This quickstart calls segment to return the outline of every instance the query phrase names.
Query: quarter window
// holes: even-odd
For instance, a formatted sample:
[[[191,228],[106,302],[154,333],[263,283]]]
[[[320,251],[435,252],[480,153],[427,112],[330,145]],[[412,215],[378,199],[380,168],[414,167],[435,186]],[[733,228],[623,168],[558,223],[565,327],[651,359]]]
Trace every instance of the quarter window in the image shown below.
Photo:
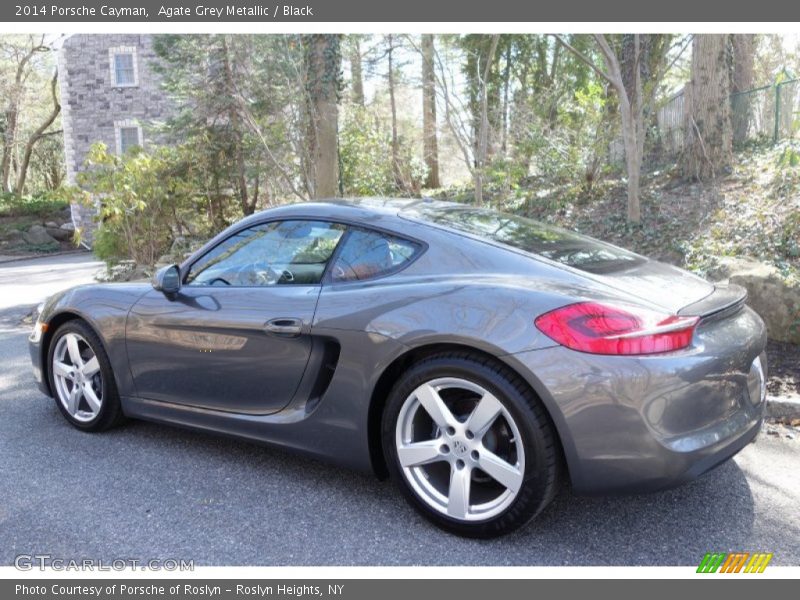
[[[344,242],[332,267],[332,280],[338,282],[364,280],[380,276],[401,267],[412,259],[420,250],[419,244],[403,239],[376,231],[353,229]]]
[[[345,229],[343,225],[319,221],[281,221],[258,225],[241,231],[226,239],[193,264],[186,278],[186,285],[204,285],[246,287],[280,285],[311,285],[320,283],[326,267]]]

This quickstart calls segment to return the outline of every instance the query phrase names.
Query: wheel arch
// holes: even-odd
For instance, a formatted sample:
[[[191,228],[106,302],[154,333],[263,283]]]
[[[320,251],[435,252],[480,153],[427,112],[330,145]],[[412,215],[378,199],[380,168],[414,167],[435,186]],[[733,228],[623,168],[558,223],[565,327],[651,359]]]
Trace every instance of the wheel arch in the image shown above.
[[[528,388],[542,403],[555,433],[560,458],[569,476],[569,466],[563,442],[565,433],[562,429],[564,425],[559,426],[559,413],[553,414],[557,409],[552,405],[552,401],[532,385],[529,378],[522,375],[516,367],[501,357],[469,345],[457,343],[431,343],[409,349],[393,360],[380,375],[373,389],[370,399],[368,415],[368,440],[371,464],[374,472],[381,480],[389,476],[382,448],[381,437],[381,421],[388,396],[392,388],[402,374],[412,366],[430,356],[444,352],[467,352],[490,360],[512,371],[519,376]]]

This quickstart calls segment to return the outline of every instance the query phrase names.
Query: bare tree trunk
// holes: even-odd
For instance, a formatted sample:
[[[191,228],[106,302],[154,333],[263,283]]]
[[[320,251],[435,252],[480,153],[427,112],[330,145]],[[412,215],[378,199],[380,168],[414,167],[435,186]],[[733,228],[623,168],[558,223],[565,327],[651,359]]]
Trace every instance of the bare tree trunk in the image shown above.
[[[434,36],[429,34],[423,34],[421,39],[422,63],[423,148],[424,159],[427,167],[427,176],[424,187],[431,188],[440,188],[439,171],[437,125],[436,110],[436,82],[434,68]]]
[[[686,85],[684,147],[681,159],[683,175],[690,179],[706,180],[715,178],[731,165],[732,157],[732,133],[730,109],[730,88],[728,36],[717,34],[700,34],[694,36],[691,67],[691,81]]]
[[[336,197],[338,189],[338,81],[341,64],[340,43],[338,35],[324,34],[305,35],[306,51],[306,79],[309,95],[310,129],[309,133],[312,162],[312,189],[314,198]]]
[[[358,35],[352,35],[351,40],[350,51],[349,56],[351,68],[351,97],[353,103],[361,107],[365,107],[365,100],[363,82],[363,77],[362,60],[360,44],[360,40]]]
[[[400,190],[404,189],[404,184],[401,169],[399,151],[400,152],[397,122],[397,113],[395,89],[394,50],[394,38],[392,34],[387,35],[388,47],[387,51],[388,69],[388,90],[390,99],[391,117],[391,150],[392,172],[396,188]]]
[[[730,39],[733,61],[731,81],[731,93],[743,92],[752,89],[754,84],[755,34],[731,34]],[[735,96],[731,106],[732,110],[731,116],[734,144],[745,141],[749,127],[752,112],[749,97],[745,95]]]
[[[475,203],[479,205],[483,204],[483,196],[484,174],[487,151],[489,122],[488,119],[488,80],[496,51],[499,41],[500,36],[496,34],[492,36],[491,45],[487,56],[482,79],[480,83],[481,103],[481,113],[480,124],[478,134],[478,140],[475,164]]]
[[[504,157],[507,155],[509,123],[508,115],[511,65],[512,45],[508,44],[505,55],[505,61],[503,77],[503,92],[502,115],[501,150]]]
[[[15,186],[15,194],[22,195],[26,181],[28,168],[33,150],[36,143],[45,136],[45,131],[50,127],[57,117],[61,110],[61,106],[58,99],[57,89],[58,71],[56,70],[51,81],[51,90],[53,102],[53,108],[51,112],[43,122],[33,133],[29,138],[25,146],[23,157],[17,172],[17,176]]]
[[[10,178],[12,167],[12,157],[16,141],[18,112],[19,107],[17,101],[13,98],[13,92],[5,116],[5,129],[3,143],[3,151],[0,169],[2,180],[2,191],[7,192],[11,192],[10,182]]]
[[[222,35],[222,42],[225,91],[228,100],[228,116],[233,137],[233,150],[236,167],[236,186],[239,190],[239,196],[240,206],[244,215],[253,214],[255,206],[250,202],[244,155],[243,138],[240,125],[241,121],[240,115],[234,100],[237,96],[237,92],[233,77],[232,50],[229,43],[229,35]]]

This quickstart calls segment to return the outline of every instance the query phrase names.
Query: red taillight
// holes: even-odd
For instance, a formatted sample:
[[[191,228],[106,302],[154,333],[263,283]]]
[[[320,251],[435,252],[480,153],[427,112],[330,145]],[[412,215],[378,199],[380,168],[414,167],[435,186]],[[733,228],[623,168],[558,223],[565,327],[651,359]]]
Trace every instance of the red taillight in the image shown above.
[[[612,355],[637,355],[667,352],[681,349],[690,345],[698,318],[662,314],[634,307],[620,307],[591,302],[583,302],[562,307],[539,316],[535,321],[537,328],[557,342],[571,349],[588,353]]]

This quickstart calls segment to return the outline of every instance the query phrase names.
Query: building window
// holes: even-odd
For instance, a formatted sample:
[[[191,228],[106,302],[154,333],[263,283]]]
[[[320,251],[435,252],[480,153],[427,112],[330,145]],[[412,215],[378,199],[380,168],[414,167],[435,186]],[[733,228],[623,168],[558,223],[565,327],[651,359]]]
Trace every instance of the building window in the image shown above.
[[[141,127],[135,121],[121,121],[115,123],[116,143],[117,154],[121,156],[134,147],[141,147],[143,143]]]
[[[116,87],[132,87],[138,85],[137,55],[135,45],[128,47],[117,47],[109,49],[109,59],[112,85]]]

